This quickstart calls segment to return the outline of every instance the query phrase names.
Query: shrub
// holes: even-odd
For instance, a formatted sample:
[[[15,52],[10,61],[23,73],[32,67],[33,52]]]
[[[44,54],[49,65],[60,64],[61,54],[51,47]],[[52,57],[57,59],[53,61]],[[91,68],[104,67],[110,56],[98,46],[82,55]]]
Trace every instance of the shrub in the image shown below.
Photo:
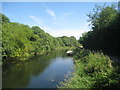
[[[71,77],[67,80],[64,81],[66,82],[61,82],[62,87],[61,85],[60,87],[65,88],[101,88],[108,87],[106,88],[113,87],[119,87],[120,81],[119,83],[120,78],[120,74],[115,71],[117,71],[115,67],[113,67],[112,62],[109,57],[103,54],[104,53],[95,52],[91,52],[87,50],[82,50],[78,49],[80,50],[75,50],[74,56],[75,58],[75,72],[73,73],[73,77]]]

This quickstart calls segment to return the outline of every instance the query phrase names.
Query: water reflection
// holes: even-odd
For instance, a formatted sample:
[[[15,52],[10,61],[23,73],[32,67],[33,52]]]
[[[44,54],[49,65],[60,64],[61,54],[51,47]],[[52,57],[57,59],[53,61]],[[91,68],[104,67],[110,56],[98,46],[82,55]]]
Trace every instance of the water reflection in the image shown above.
[[[3,67],[3,88],[52,88],[57,87],[55,86],[59,84],[60,80],[61,82],[64,78],[65,80],[65,75],[69,75],[68,73],[73,71],[73,59],[72,57],[68,57],[66,56],[64,51],[56,51],[54,52],[50,52],[52,53],[42,56],[37,56],[33,58],[32,59],[32,60],[24,62],[20,62],[14,65],[11,65],[9,68]]]

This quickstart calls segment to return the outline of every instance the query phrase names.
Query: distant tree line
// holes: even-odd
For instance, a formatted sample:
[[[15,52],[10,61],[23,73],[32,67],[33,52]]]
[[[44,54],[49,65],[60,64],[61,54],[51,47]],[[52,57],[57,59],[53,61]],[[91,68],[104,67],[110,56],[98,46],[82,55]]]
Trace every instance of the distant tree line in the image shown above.
[[[118,50],[119,44],[119,40],[120,32],[119,34],[120,28],[120,10],[119,12],[120,1],[118,4],[117,10],[115,5],[108,6],[104,5],[105,6],[100,6],[96,5],[95,9],[92,10],[94,11],[88,14],[89,20],[91,24],[92,28],[92,30],[82,34],[82,37],[79,38],[79,42],[85,47],[83,48],[94,50],[103,50],[105,52],[113,54],[119,55],[119,48]]]
[[[25,57],[29,57],[33,55],[42,54],[49,51],[62,48],[68,47],[72,47],[79,46],[79,44],[75,37],[74,36],[68,37],[67,36],[57,37],[56,38],[45,32],[39,27],[37,26],[30,27],[27,25],[16,23],[14,22],[10,22],[9,18],[2,14],[0,14],[2,16],[2,20],[0,20],[0,22],[2,25],[2,56],[3,58],[10,57],[18,57],[22,59],[25,59]]]

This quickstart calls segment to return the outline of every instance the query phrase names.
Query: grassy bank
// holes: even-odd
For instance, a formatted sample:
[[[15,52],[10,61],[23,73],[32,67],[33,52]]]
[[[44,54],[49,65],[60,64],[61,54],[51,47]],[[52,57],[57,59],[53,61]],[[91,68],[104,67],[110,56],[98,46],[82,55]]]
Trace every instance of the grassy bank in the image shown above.
[[[61,83],[61,87],[59,88],[119,88],[120,86],[120,73],[119,69],[120,69],[119,65],[116,64],[111,61],[109,57],[104,55],[103,53],[97,52],[92,52],[87,50],[83,50],[77,49],[73,52],[75,52],[74,55],[75,68],[75,72],[73,73],[73,77],[70,78],[64,82]]]

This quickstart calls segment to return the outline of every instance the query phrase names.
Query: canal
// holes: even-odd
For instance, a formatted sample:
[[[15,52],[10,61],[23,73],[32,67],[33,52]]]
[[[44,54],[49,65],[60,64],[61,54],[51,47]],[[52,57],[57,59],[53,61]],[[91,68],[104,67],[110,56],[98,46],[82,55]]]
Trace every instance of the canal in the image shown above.
[[[63,50],[59,51],[54,51],[45,55],[41,56],[37,56],[30,59],[31,60],[23,61],[19,62],[12,65],[5,65],[3,66],[2,77],[2,87],[5,88],[56,88],[59,83],[65,79],[71,76],[71,74],[74,70],[73,63],[73,58],[66,55],[65,51],[61,51]]]

